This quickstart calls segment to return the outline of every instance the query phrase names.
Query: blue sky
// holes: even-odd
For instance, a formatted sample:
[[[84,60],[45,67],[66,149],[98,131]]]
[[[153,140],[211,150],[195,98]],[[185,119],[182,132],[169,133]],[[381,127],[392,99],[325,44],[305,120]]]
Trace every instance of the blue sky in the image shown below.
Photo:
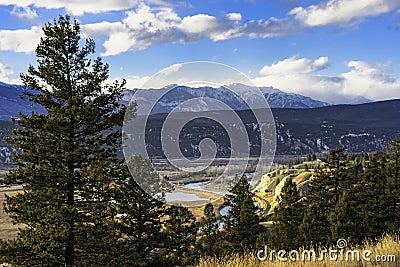
[[[171,65],[191,61],[213,61],[229,65],[246,74],[258,86],[273,86],[287,92],[298,93],[332,103],[345,103],[360,95],[373,100],[400,98],[400,54],[398,48],[400,40],[400,0],[240,0],[204,0],[200,1],[132,0],[63,1],[25,0],[16,1],[0,0],[0,82],[19,83],[19,73],[26,72],[28,65],[35,63],[34,50],[41,35],[41,26],[61,14],[69,13],[81,23],[83,36],[93,38],[97,45],[97,52],[110,66],[111,79],[127,78],[129,88],[139,87],[150,77],[162,69]]]

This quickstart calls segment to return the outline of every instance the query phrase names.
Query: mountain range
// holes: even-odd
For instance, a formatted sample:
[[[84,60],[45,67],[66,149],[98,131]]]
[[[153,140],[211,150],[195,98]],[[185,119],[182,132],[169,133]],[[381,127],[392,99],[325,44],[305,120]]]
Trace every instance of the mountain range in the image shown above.
[[[151,105],[157,96],[164,95],[159,100],[157,104],[152,111],[154,113],[167,113],[174,109],[178,104],[191,99],[197,99],[201,97],[206,97],[218,100],[223,102],[231,108],[235,110],[245,110],[250,108],[245,102],[250,103],[255,101],[251,98],[258,95],[249,93],[256,88],[240,84],[232,84],[225,87],[201,87],[195,88],[193,87],[172,85],[161,89],[126,89],[123,94],[123,99],[120,101],[124,104],[128,104],[136,92],[140,92],[140,105]],[[0,82],[0,120],[11,120],[11,117],[18,117],[19,112],[27,114],[33,111],[38,112],[43,112],[42,107],[35,105],[31,105],[27,99],[20,97],[24,91],[23,85],[13,85]],[[260,91],[266,100],[270,108],[296,108],[303,109],[329,106],[330,104],[325,102],[319,101],[303,95],[292,93],[287,93],[272,87],[259,87]],[[197,105],[181,111],[217,110],[221,110],[220,105],[212,106],[205,106],[199,100]],[[349,100],[350,104],[358,104],[371,102],[371,100],[361,97],[355,97]],[[240,95],[231,92],[239,92]]]
[[[124,91],[124,96],[122,100],[123,105],[129,103],[131,99],[136,92],[141,91],[141,96],[146,96],[140,100],[140,104],[151,104],[155,95],[159,95],[160,91],[166,93],[158,103],[157,108],[152,112],[157,113],[164,113],[169,112],[180,103],[186,100],[202,97],[207,97],[219,100],[225,103],[232,108],[236,110],[244,110],[249,108],[240,97],[224,87],[217,88],[209,87],[194,88],[183,86],[177,86],[170,90],[170,88],[156,89],[128,89]],[[13,117],[18,117],[18,112],[29,113],[33,111],[42,112],[43,110],[40,106],[34,105],[32,106],[26,98],[22,99],[20,97],[24,90],[23,86],[6,84],[0,82],[0,120],[9,120]],[[271,108],[312,108],[330,105],[327,103],[323,102],[304,96],[292,93],[286,93],[275,88],[269,87],[259,87],[261,91]],[[240,84],[230,85],[230,86],[242,91],[252,90],[252,88]],[[191,109],[185,111],[195,111],[202,107],[191,107]],[[206,107],[211,110],[215,107]],[[219,106],[214,108],[219,109]]]
[[[124,93],[123,103],[128,104],[131,99],[138,93],[139,104],[147,106],[151,105],[158,99],[157,103],[152,110],[152,114],[161,113],[166,113],[171,112],[174,108],[178,108],[177,111],[188,112],[194,112],[208,110],[223,110],[219,104],[212,106],[208,103],[201,101],[201,98],[211,98],[221,101],[234,110],[244,110],[249,109],[248,103],[255,103],[262,93],[270,108],[313,108],[327,106],[330,104],[301,95],[293,93],[287,93],[272,87],[259,87],[260,92],[254,92],[256,88],[241,84],[230,84],[232,85],[217,87],[197,87],[177,86],[173,85],[159,89],[142,89],[126,90]],[[178,107],[178,104],[191,99],[197,99],[198,101],[192,102],[190,107],[187,106],[183,108]]]

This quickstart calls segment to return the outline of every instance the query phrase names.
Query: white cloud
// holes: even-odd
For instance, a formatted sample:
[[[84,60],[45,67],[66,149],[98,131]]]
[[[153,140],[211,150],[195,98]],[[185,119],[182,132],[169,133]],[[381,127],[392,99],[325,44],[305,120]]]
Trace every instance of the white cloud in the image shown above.
[[[124,24],[120,22],[113,22],[113,23],[105,21],[104,21],[93,24],[87,24],[81,25],[82,33],[85,38],[91,36],[93,37],[102,35],[111,34],[123,31],[125,28]]]
[[[0,62],[0,81],[3,82],[10,84],[19,84],[22,82],[18,79],[20,78],[13,78],[14,71]]]
[[[94,1],[94,0],[85,1],[73,0],[69,1],[55,0],[45,1],[47,0],[22,0],[18,1],[18,6],[24,7],[33,6],[38,8],[55,9],[64,8],[68,12],[78,16],[83,15],[85,12],[90,13],[96,13],[103,12],[111,10],[119,10],[129,8],[132,1],[124,1],[120,0],[115,1],[99,0]],[[0,5],[10,5],[15,4],[15,1],[7,0],[0,0]]]
[[[264,66],[260,71],[261,75],[285,74],[304,73],[309,73],[320,70],[325,69],[328,65],[328,57],[321,57],[315,60],[312,60],[304,58],[300,58],[297,56],[293,56],[273,64],[270,66]]]
[[[180,29],[184,32],[190,34],[199,34],[211,31],[217,26],[218,26],[218,21],[215,17],[203,14],[197,14],[197,15],[185,17],[182,20],[179,26]]]
[[[282,75],[271,75],[258,77],[252,80],[257,86],[272,86],[286,92],[297,93],[330,103],[344,103],[348,101],[348,96],[341,92],[343,80],[337,77],[332,77],[309,74],[284,74]]]
[[[31,7],[60,8],[65,8],[74,15],[81,15],[85,13],[97,13],[114,10],[130,10],[125,12],[125,18],[120,21],[114,22],[103,21],[85,25],[81,25],[83,37],[107,36],[107,40],[102,44],[104,48],[102,56],[108,56],[115,55],[132,50],[142,50],[155,45],[171,43],[180,43],[184,44],[193,43],[203,39],[209,39],[213,41],[221,41],[239,37],[258,38],[269,38],[285,36],[298,33],[308,27],[338,23],[347,23],[368,16],[373,16],[388,12],[400,5],[400,0],[329,0],[321,4],[295,8],[283,18],[276,18],[272,17],[264,20],[256,20],[242,21],[241,13],[229,13],[221,18],[205,14],[198,14],[182,17],[166,4],[173,1],[161,0],[121,0],[111,1],[107,0],[87,1],[74,0],[68,1],[54,0],[50,1],[38,0],[21,0],[12,12],[17,16],[28,18],[37,15]],[[12,31],[0,30],[0,50],[6,50],[18,52],[33,52],[41,34],[39,26],[30,29],[16,30]],[[308,64],[300,59],[294,58],[291,64],[295,65]],[[9,0],[0,0],[0,5],[14,4]],[[151,7],[144,3],[155,3],[160,5]],[[274,70],[280,66],[273,66]]]
[[[34,26],[29,29],[11,30],[0,30],[0,50],[7,51],[19,52],[23,52],[27,53],[35,51],[36,47],[39,42],[41,36],[43,35],[40,27]]]
[[[169,75],[175,72],[177,72],[181,69],[183,65],[181,64],[174,64],[168,67],[169,68],[164,69],[162,73],[165,75]]]
[[[144,4],[140,4],[135,10],[126,12],[126,18],[119,22],[104,22],[82,25],[82,29],[85,34],[89,36],[108,35],[108,39],[103,44],[105,50],[102,55],[107,56],[114,55],[131,50],[140,50],[145,49],[153,45],[169,43],[189,43],[196,42],[202,39],[210,39],[214,41],[219,41],[243,36],[247,36],[251,38],[266,38],[287,35],[295,31],[295,27],[290,21],[273,18],[263,21],[249,21],[245,23],[241,23],[241,15],[237,13],[231,13],[224,17],[220,18],[204,14],[197,14],[192,16],[180,17],[171,7],[150,7]]]
[[[371,16],[376,16],[396,9],[400,4],[400,0],[329,0],[318,5],[312,5],[306,8],[298,7],[289,12],[290,15],[294,15],[297,20],[308,26],[320,26],[334,24],[345,24]]]
[[[371,99],[378,100],[393,98],[400,98],[400,79],[392,76],[384,71],[384,66],[380,65],[375,65],[361,61],[350,61],[347,65],[351,70],[348,72],[342,74],[344,81],[343,92],[347,94],[359,94]]]
[[[152,9],[151,7],[144,4],[140,4],[135,11],[126,11],[127,17],[123,20],[124,24],[128,25],[130,29],[135,30],[141,30],[146,29],[153,33],[160,29],[166,29],[172,25],[176,23],[181,21],[180,17],[170,8],[158,8]]]
[[[13,9],[10,13],[12,15],[16,16],[20,19],[33,20],[37,18],[38,16],[36,12],[36,10],[32,9],[28,6],[22,7],[15,5]]]
[[[242,15],[239,13],[229,13],[228,15],[227,13],[227,17],[230,21],[231,20],[241,21],[242,19]]]
[[[266,38],[286,36],[291,34],[298,33],[303,30],[302,26],[295,22],[286,18],[280,19],[272,17],[266,20],[255,20],[246,22],[243,27],[243,32],[251,38]]]
[[[381,100],[395,98],[400,98],[400,80],[385,72],[385,65],[375,65],[361,61],[352,61],[348,62],[347,66],[350,70],[335,76],[318,75],[314,73],[328,64],[327,58],[321,56],[318,60],[301,59],[302,65],[292,57],[266,67],[261,70],[273,70],[269,72],[260,71],[260,76],[253,79],[254,83],[259,86],[272,86],[287,92],[297,93],[312,97],[319,100],[331,103],[348,103],[360,96],[373,100]],[[303,66],[307,71],[301,72],[299,66]],[[287,62],[285,69],[283,62]],[[297,64],[289,64],[295,62]],[[276,66],[280,63],[279,67]],[[281,72],[276,70],[282,70]]]
[[[127,76],[126,78],[125,76],[126,84],[125,88],[130,89],[141,88],[146,82],[147,81],[152,77],[148,76],[142,76],[144,77],[136,76]],[[113,80],[122,80],[122,78],[117,78]]]
[[[83,0],[70,0],[66,1],[62,0],[18,0],[18,6],[22,7],[26,7],[33,6],[38,8],[55,9],[63,8],[69,13],[76,16],[81,16],[86,13],[101,13],[111,11],[117,11],[126,10],[132,8],[144,1],[136,0]],[[170,5],[169,1],[157,0],[149,0],[145,1],[152,4],[161,5]],[[0,5],[12,5],[16,4],[15,1],[7,0],[0,0]]]

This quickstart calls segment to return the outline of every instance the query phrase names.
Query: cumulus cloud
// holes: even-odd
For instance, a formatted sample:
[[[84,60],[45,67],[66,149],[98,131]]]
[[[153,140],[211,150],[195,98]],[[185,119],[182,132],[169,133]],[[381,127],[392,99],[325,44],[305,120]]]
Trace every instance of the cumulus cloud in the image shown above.
[[[19,79],[17,78],[13,78],[14,71],[10,68],[6,66],[0,62],[0,81],[10,84],[19,84],[21,83]]]
[[[347,65],[351,70],[341,75],[344,79],[343,92],[347,94],[358,94],[376,100],[380,100],[394,98],[400,98],[400,79],[393,76],[385,72],[385,65],[376,65],[361,61],[350,61]]]
[[[264,76],[267,75],[271,75],[275,74],[279,75],[284,74],[305,73],[309,73],[324,69],[328,66],[328,57],[321,57],[317,59],[313,60],[308,59],[304,58],[300,58],[297,56],[293,56],[273,64],[269,66],[265,66],[260,70],[260,74]]]
[[[117,11],[126,10],[132,8],[136,6],[143,1],[139,0],[112,0],[114,1],[106,0],[71,0],[67,1],[61,0],[18,0],[18,6],[27,8],[25,7],[33,6],[38,8],[55,9],[63,8],[69,13],[76,16],[81,16],[87,13],[101,13],[111,11]],[[163,5],[170,6],[174,1],[160,0],[147,0],[146,2],[150,4]],[[6,0],[0,0],[0,5],[14,5],[16,1]]]
[[[245,23],[241,23],[241,14],[237,13],[230,13],[223,17],[219,18],[205,14],[197,14],[192,16],[180,17],[171,7],[159,7],[155,8],[141,3],[135,10],[125,12],[127,17],[120,22],[111,23],[104,22],[82,25],[82,30],[89,36],[108,35],[108,39],[103,44],[105,51],[103,55],[107,56],[114,55],[131,50],[138,50],[145,49],[153,45],[168,43],[189,43],[196,42],[202,39],[210,39],[214,41],[219,41],[243,36],[247,36],[251,38],[264,38],[288,35],[294,32],[296,27],[290,21],[273,18],[267,20],[253,21],[249,21]]]
[[[272,75],[256,77],[256,78],[252,80],[257,86],[271,86],[290,93],[297,93],[330,103],[345,103],[349,101],[349,96],[342,93],[343,81],[340,77],[333,77],[309,74],[285,74],[281,75]]]
[[[228,15],[227,13],[227,18],[234,21],[235,20],[239,21],[242,20],[242,15],[239,13],[229,13]]]
[[[350,61],[346,64],[349,70],[335,76],[317,75],[317,71],[328,66],[328,60],[325,56],[315,60],[305,59],[297,59],[291,57],[270,65],[263,67],[260,72],[260,76],[253,79],[253,82],[258,86],[272,86],[287,92],[297,93],[312,97],[319,100],[331,103],[347,103],[357,101],[359,96],[373,100],[380,100],[396,98],[400,98],[400,79],[394,77],[385,71],[385,65],[375,65],[362,61]],[[308,71],[298,71],[302,68]]]
[[[42,35],[42,31],[40,27],[34,26],[29,29],[11,30],[0,30],[0,50],[6,51],[21,52],[29,53],[34,51]]]
[[[102,35],[111,34],[123,31],[125,28],[124,24],[120,22],[114,22],[112,23],[107,21],[103,21],[93,24],[87,24],[81,25],[81,26],[83,37],[87,38],[90,36],[98,36]]]
[[[18,17],[19,19],[32,20],[36,19],[38,16],[36,12],[36,10],[30,8],[29,6],[21,7],[15,5],[10,13],[10,14]]]
[[[312,5],[306,8],[298,7],[289,12],[290,15],[294,15],[297,20],[308,26],[320,26],[334,24],[345,24],[371,16],[376,16],[394,10],[400,6],[400,0],[389,0],[391,1],[383,0],[329,0],[318,5]]]

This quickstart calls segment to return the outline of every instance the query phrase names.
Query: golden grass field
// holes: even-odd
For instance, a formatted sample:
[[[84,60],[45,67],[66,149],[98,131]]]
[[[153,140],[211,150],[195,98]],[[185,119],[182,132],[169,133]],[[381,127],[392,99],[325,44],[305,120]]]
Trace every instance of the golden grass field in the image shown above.
[[[361,253],[365,250],[369,250],[373,253],[369,257],[372,261],[365,261],[360,256],[360,261],[346,261],[344,256],[343,261],[339,259],[335,261],[331,261],[328,256],[321,261],[307,261],[309,260],[301,261],[291,261],[284,262],[276,260],[270,261],[271,260],[260,261],[256,256],[256,254],[247,254],[242,256],[236,255],[228,256],[220,258],[202,258],[196,267],[265,267],[273,266],[276,267],[285,267],[289,266],[300,267],[336,267],[381,266],[395,267],[400,265],[400,242],[399,237],[390,236],[386,236],[375,245],[368,243],[359,248],[351,248],[351,250],[357,249]],[[388,259],[388,255],[392,257],[391,261],[381,262],[372,262],[377,255],[384,256]],[[302,250],[299,251],[301,256]]]

